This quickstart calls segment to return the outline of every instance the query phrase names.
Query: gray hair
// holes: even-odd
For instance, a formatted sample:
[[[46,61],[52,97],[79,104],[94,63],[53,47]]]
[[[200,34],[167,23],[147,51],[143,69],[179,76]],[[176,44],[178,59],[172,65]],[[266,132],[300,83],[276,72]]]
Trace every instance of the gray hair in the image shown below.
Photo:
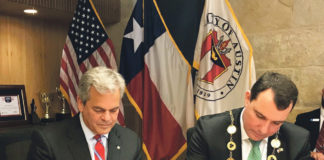
[[[79,85],[78,94],[84,105],[90,97],[89,92],[91,86],[93,86],[99,93],[104,94],[108,92],[109,93],[113,93],[117,91],[119,88],[120,92],[121,99],[124,93],[125,85],[125,81],[122,76],[117,72],[113,70],[103,66],[99,66],[88,70],[88,71],[83,74],[79,83]]]

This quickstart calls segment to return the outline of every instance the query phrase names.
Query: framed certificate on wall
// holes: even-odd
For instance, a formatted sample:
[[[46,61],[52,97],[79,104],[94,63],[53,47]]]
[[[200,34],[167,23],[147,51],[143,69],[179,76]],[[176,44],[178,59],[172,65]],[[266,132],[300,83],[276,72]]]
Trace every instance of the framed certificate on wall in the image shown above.
[[[25,89],[24,85],[0,85],[0,127],[9,126],[13,126],[23,124],[27,124],[29,123],[29,119],[27,105],[25,90]]]

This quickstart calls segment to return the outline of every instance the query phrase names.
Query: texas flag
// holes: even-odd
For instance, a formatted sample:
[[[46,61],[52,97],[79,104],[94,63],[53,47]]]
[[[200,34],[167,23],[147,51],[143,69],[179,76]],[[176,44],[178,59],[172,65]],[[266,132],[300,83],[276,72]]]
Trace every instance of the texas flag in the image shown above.
[[[186,130],[194,125],[194,120],[193,91],[191,73],[191,66],[185,58],[174,41],[172,36],[169,32],[155,0],[138,0],[125,30],[122,47],[120,62],[120,73],[124,76],[127,86],[126,93],[129,100],[135,108],[142,121],[142,129],[143,149],[149,159],[176,159],[180,154],[186,150]]]

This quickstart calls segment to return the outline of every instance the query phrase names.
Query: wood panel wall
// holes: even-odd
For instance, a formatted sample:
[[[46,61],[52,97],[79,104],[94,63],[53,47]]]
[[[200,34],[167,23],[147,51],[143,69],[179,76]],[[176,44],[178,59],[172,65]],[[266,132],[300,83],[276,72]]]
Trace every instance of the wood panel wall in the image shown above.
[[[25,85],[29,112],[30,114],[30,104],[33,98],[35,99],[38,115],[43,116],[43,110],[40,103],[39,97],[39,93],[43,91],[55,93],[55,89],[59,84],[59,77],[60,61],[62,53],[62,49],[64,44],[68,29],[68,24],[57,23],[55,22],[29,18],[17,17],[2,15],[0,14],[0,85],[22,84]]]

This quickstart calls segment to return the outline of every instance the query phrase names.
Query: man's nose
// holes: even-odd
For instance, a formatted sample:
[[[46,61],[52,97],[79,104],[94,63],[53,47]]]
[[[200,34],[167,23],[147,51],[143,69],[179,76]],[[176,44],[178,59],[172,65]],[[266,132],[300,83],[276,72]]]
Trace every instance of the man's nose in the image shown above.
[[[104,112],[106,113],[103,113],[102,117],[101,115],[102,120],[107,121],[109,121],[111,118],[111,116],[109,112]]]
[[[267,134],[269,132],[270,128],[270,122],[266,122],[262,124],[261,124],[260,128],[260,132],[263,134]]]

